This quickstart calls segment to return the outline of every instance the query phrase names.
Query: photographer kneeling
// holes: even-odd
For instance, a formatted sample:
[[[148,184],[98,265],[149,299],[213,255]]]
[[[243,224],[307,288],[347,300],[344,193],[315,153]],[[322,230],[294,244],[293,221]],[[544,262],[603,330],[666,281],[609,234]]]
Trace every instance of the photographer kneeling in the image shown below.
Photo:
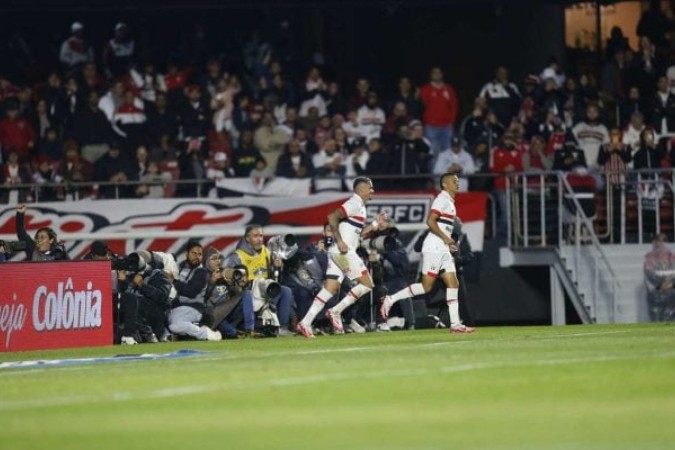
[[[273,258],[272,252],[264,243],[262,225],[251,224],[246,227],[244,238],[240,240],[235,251],[229,255],[225,263],[225,268],[232,268],[242,265],[247,269],[248,278],[252,281],[251,291],[253,295],[254,309],[261,316],[262,320],[273,327],[278,326],[278,336],[289,336],[294,334],[289,329],[291,307],[293,303],[293,292],[287,287],[281,285],[272,278],[275,271],[281,271],[283,264],[280,257]],[[273,323],[278,320],[278,324]]]
[[[223,337],[235,338],[240,336],[237,327],[243,320],[245,337],[262,337],[254,330],[255,320],[252,292],[248,287],[247,269],[243,266],[237,266],[233,268],[220,268],[224,257],[214,248],[207,248],[205,252],[204,265],[210,274],[206,295],[207,302],[206,311],[202,319],[202,323],[212,329],[220,332]]]
[[[146,320],[155,335],[160,337],[164,333],[165,327],[166,311],[170,308],[169,296],[171,289],[171,281],[158,263],[154,262],[151,255],[147,252],[135,252],[124,258],[113,259],[112,266],[117,273],[120,308],[120,313],[124,327],[121,333],[121,345],[133,345],[139,342],[138,325],[139,321]]]

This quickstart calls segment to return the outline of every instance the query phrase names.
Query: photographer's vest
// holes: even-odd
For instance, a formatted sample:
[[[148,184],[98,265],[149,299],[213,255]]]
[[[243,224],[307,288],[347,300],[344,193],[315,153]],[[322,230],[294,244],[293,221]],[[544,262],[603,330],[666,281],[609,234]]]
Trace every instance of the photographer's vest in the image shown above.
[[[270,259],[270,253],[267,247],[263,246],[260,252],[253,255],[251,255],[242,249],[237,249],[236,252],[239,256],[242,265],[244,265],[247,269],[249,280],[264,278],[266,279],[270,277],[269,269]]]
[[[199,310],[203,309],[205,303],[207,287],[208,287],[208,281],[199,293],[195,297],[191,298],[183,295],[179,295],[177,300],[180,305],[189,306]],[[188,266],[182,268],[179,273],[179,279],[185,283],[189,283],[197,271],[206,271],[206,269],[201,266],[194,268]]]

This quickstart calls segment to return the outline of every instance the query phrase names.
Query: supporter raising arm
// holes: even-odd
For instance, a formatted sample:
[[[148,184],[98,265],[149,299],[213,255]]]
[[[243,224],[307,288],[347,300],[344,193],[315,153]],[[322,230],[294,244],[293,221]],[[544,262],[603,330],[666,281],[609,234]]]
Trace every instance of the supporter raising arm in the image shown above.
[[[63,243],[59,242],[56,232],[50,227],[41,227],[36,233],[34,241],[27,233],[25,227],[25,215],[27,208],[25,204],[21,204],[17,207],[16,220],[17,237],[20,241],[24,242],[26,246],[25,250],[29,261],[47,261],[68,260],[70,259],[67,254]]]

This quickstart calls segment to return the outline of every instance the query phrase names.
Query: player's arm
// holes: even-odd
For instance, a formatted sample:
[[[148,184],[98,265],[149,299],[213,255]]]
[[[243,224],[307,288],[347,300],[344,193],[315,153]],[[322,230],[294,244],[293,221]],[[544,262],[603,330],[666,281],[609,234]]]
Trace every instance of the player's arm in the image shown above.
[[[443,240],[444,243],[449,246],[454,244],[454,240],[443,233],[438,224],[438,219],[440,218],[440,214],[436,211],[432,210],[429,214],[427,220],[427,225],[431,233],[435,234],[438,237]]]
[[[331,213],[327,217],[329,223],[333,231],[334,238],[339,250],[343,253],[347,252],[347,247],[343,240],[339,230],[339,223],[347,217],[343,208],[341,207],[336,209]]]
[[[366,225],[361,232],[361,238],[364,238],[374,231],[387,229],[389,225],[387,214],[384,212],[379,212],[376,217],[374,221]]]

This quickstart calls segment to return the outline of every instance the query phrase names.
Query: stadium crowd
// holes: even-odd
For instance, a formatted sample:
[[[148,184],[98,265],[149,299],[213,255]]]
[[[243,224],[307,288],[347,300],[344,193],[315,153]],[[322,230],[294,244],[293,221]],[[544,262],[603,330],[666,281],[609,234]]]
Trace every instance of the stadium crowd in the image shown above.
[[[644,16],[638,25],[639,46],[631,49],[620,28],[614,28],[606,45],[606,56],[600,77],[575,67],[564,67],[554,58],[523,80],[510,80],[508,66],[501,64],[477,95],[469,113],[462,118],[451,74],[434,67],[420,85],[404,74],[395,86],[375,86],[367,77],[356,78],[353,87],[340,85],[322,64],[295,62],[269,43],[254,39],[242,49],[243,67],[237,72],[223,65],[221,56],[208,57],[202,66],[176,57],[161,61],[141,56],[132,27],[119,22],[104,45],[88,41],[86,23],[72,22],[69,36],[60,46],[57,69],[35,84],[0,75],[0,126],[2,202],[11,203],[79,198],[133,198],[206,195],[212,182],[225,178],[250,178],[259,184],[274,176],[292,178],[334,177],[315,181],[315,190],[349,190],[341,180],[358,176],[405,175],[422,181],[408,181],[411,188],[427,188],[432,174],[439,174],[454,166],[463,168],[464,175],[548,170],[587,171],[593,175],[635,168],[671,167],[675,156],[672,150],[675,131],[675,60],[666,38],[673,25]],[[503,191],[503,179],[463,181],[463,189]],[[165,185],[170,179],[201,180],[200,184]],[[13,189],[12,185],[34,183],[34,188]],[[89,181],[93,185],[76,187],[71,183]]]

